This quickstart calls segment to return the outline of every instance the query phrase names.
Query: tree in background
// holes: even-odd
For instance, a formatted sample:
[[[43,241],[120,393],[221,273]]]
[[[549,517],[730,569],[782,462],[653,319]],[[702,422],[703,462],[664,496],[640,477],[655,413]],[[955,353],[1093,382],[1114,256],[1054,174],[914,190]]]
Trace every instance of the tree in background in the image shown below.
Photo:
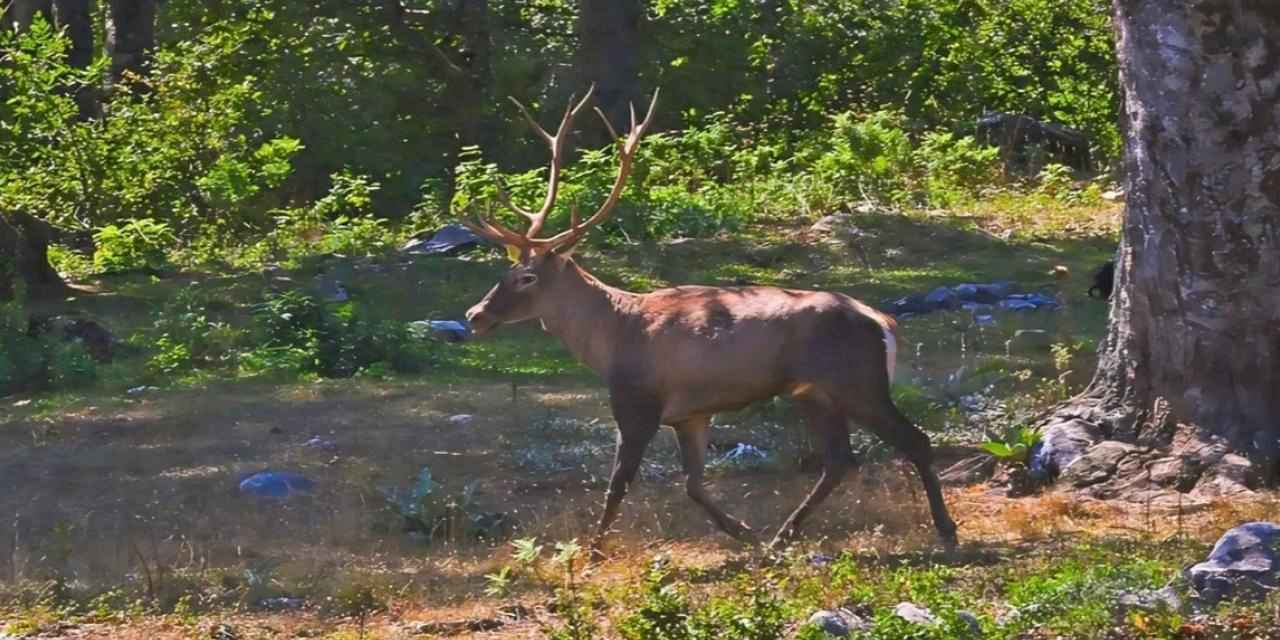
[[[1280,6],[1243,0],[1175,1],[1115,0],[1120,70],[1126,99],[1125,170],[1128,196],[1109,331],[1091,387],[1052,418],[1047,439],[1070,448],[1068,440],[1104,438],[1171,448],[1161,467],[1175,472],[1146,477],[1154,483],[1198,483],[1210,495],[1238,491],[1248,484],[1250,472],[1243,460],[1226,455],[1228,448],[1253,455],[1267,480],[1276,479],[1280,450],[1280,149]],[[1142,488],[1143,478],[1120,478],[1137,483],[1116,490],[1121,493]]]
[[[609,120],[619,128],[627,126],[630,103],[643,104],[645,91],[639,86],[645,50],[641,34],[647,3],[640,0],[580,0],[577,26],[578,46],[575,58],[579,83],[583,88],[594,83],[596,101]],[[604,130],[597,128],[589,128],[582,133],[599,133],[591,140],[596,144],[604,142]]]
[[[155,29],[157,7],[155,0],[110,0],[110,10],[107,26],[107,39],[106,46],[111,59],[110,75],[113,85],[125,82],[129,74],[143,79],[149,75],[156,44]]]

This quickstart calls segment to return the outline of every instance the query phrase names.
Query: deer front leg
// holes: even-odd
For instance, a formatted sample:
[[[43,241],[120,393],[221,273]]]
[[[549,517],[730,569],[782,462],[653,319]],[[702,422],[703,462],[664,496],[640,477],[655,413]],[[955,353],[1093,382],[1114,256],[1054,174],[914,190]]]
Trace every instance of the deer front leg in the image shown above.
[[[655,407],[628,404],[620,405],[615,402],[614,410],[619,429],[616,453],[604,510],[591,546],[591,555],[595,561],[603,558],[602,548],[603,540],[618,515],[621,502],[637,473],[646,447],[658,430],[660,410]]]
[[[709,418],[702,417],[686,421],[676,426],[676,432],[680,449],[683,467],[686,474],[686,488],[688,496],[696,503],[702,507],[722,531],[741,542],[754,538],[754,532],[742,522],[726,513],[715,504],[707,493],[704,484],[705,454],[708,442]]]

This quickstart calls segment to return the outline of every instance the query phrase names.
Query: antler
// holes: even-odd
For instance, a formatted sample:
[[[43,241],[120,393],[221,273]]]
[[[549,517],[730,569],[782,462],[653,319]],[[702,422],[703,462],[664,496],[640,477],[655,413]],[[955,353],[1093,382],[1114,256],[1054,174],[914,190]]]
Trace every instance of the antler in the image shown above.
[[[564,142],[570,125],[592,96],[594,84],[583,99],[575,105],[572,97],[555,135],[550,134],[540,126],[521,103],[511,98],[526,120],[551,148],[551,162],[546,195],[542,208],[535,214],[513,203],[504,191],[499,191],[499,200],[505,207],[530,220],[530,228],[523,234],[517,233],[495,221],[478,218],[472,222],[463,222],[471,231],[498,243],[519,249],[522,258],[535,251],[546,252],[570,248],[582,238],[588,230],[606,219],[620,198],[641,139],[651,124],[655,112],[659,91],[655,90],[645,119],[638,122],[634,105],[630,107],[631,127],[626,138],[621,138],[600,108],[594,108],[619,147],[619,169],[610,193],[604,204],[584,223],[579,221],[576,205],[571,212],[571,228],[549,238],[536,238],[554,206],[558,192]]]

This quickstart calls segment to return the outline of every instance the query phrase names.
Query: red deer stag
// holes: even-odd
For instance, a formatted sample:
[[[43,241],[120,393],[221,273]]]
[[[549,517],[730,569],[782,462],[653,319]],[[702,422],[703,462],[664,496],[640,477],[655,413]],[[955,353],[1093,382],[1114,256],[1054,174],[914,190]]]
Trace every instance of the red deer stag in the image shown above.
[[[786,521],[770,545],[791,539],[814,508],[840,483],[850,463],[849,421],[874,431],[914,464],[924,484],[935,527],[946,546],[956,544],[956,526],[947,512],[939,482],[931,467],[931,447],[927,436],[900,413],[889,397],[895,359],[894,320],[844,294],[763,287],[680,286],[640,295],[604,285],[574,262],[570,252],[590,229],[605,220],[620,198],[642,137],[651,124],[658,96],[656,90],[645,119],[639,122],[632,107],[630,132],[621,138],[602,113],[596,110],[617,142],[620,166],[605,203],[584,222],[573,212],[570,229],[549,237],[537,237],[555,204],[566,139],[575,116],[584,109],[592,94],[567,108],[554,135],[541,128],[523,105],[512,99],[532,127],[550,145],[551,161],[545,200],[535,214],[500,196],[502,204],[530,221],[523,235],[497,222],[478,218],[466,223],[476,233],[507,248],[513,253],[514,266],[466,315],[477,337],[502,324],[536,319],[586,365],[605,379],[620,434],[605,506],[592,547],[598,557],[601,541],[618,515],[620,503],[637,472],[644,450],[662,424],[675,427],[690,496],[725,533],[739,539],[752,537],[752,530],[716,505],[702,486],[710,418],[714,415],[782,394],[795,399],[824,452],[823,474],[815,487]]]

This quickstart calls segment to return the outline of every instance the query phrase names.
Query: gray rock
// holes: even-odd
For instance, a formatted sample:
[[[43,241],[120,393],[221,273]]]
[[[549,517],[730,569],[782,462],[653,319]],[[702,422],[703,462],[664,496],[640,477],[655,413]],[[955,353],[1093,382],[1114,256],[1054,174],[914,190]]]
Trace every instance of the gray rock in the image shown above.
[[[965,624],[971,637],[981,637],[983,634],[981,624],[978,618],[973,612],[962,610],[956,613],[956,618]]]
[[[1134,610],[1155,613],[1166,613],[1182,611],[1183,605],[1183,599],[1172,585],[1158,590],[1146,590],[1122,593],[1117,600],[1117,607],[1122,614]]]
[[[293,611],[302,609],[306,603],[305,599],[301,598],[285,597],[274,597],[265,599],[259,602],[259,607],[266,610],[273,611]]]
[[[837,637],[848,637],[852,631],[869,631],[873,626],[845,607],[833,610],[820,610],[816,612],[808,619],[807,624],[817,627],[828,634]]]
[[[1268,522],[1253,522],[1241,525],[1226,532],[1215,544],[1207,560],[1188,569],[1185,574],[1195,592],[1195,598],[1199,604],[1213,606],[1225,599],[1237,598],[1259,600],[1265,597],[1266,593],[1280,586],[1280,559],[1275,548],[1280,539],[1280,525]]]
[[[910,623],[925,626],[934,626],[939,624],[939,619],[927,609],[909,602],[902,602],[895,607],[894,614],[898,617]]]
[[[420,237],[412,239],[401,247],[401,251],[411,254],[424,255],[442,255],[446,256],[455,255],[476,247],[481,243],[482,239],[464,226],[453,224],[443,227],[428,237]]]
[[[961,300],[958,294],[952,289],[948,287],[938,287],[925,296],[924,302],[936,309],[954,309],[960,306]]]
[[[1033,449],[1029,470],[1032,477],[1039,481],[1055,477],[1083,455],[1089,448],[1102,439],[1102,431],[1098,426],[1078,418],[1052,424],[1043,430],[1042,442]]]
[[[1078,458],[1062,471],[1062,480],[1078,488],[1085,487],[1104,482],[1113,476],[1122,459],[1134,451],[1135,446],[1115,441],[1104,441],[1092,447],[1082,456]]]

